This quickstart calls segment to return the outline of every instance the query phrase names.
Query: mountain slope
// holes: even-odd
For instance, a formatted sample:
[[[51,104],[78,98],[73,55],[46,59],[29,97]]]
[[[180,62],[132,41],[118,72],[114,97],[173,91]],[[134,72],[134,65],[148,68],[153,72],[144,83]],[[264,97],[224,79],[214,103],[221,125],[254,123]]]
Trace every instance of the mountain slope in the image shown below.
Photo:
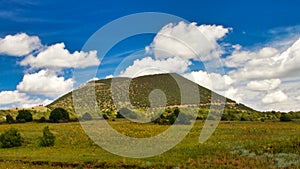
[[[155,102],[154,106],[160,107],[171,106],[190,106],[209,107],[211,104],[212,94],[214,97],[214,104],[219,104],[222,100],[226,101],[225,108],[244,111],[245,110],[253,111],[254,110],[242,104],[238,104],[232,100],[215,93],[210,90],[199,85],[177,74],[158,74],[152,75],[143,76],[131,79],[129,78],[116,78],[99,80],[88,83],[75,90],[77,97],[90,95],[92,90],[95,90],[96,100],[98,104],[100,111],[104,111],[108,110],[112,111],[116,111],[116,107],[115,104],[124,105],[129,103],[120,103],[117,101],[126,99],[126,93],[130,98],[126,100],[137,108],[144,109],[149,107],[154,104],[149,100],[149,96],[152,97]],[[72,102],[72,91],[51,103],[47,107],[51,109],[58,107],[64,108],[70,112],[74,112],[74,108]],[[194,94],[190,94],[186,99],[181,97],[187,97],[181,94],[182,90],[188,90],[186,89],[193,90],[188,92],[193,93],[199,92],[200,100],[201,101],[193,99]],[[89,106],[82,102],[83,106]],[[190,88],[197,86],[196,88],[190,89]],[[184,103],[181,102],[183,98]],[[160,104],[164,102],[165,100],[165,104]]]

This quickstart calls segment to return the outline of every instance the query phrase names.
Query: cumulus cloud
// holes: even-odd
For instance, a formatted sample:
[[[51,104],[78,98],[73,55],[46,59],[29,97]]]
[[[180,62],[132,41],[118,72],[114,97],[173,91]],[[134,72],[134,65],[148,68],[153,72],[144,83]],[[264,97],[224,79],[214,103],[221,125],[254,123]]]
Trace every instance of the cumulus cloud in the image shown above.
[[[243,79],[265,79],[280,78],[286,79],[291,78],[298,77],[300,70],[300,37],[294,44],[282,52],[275,51],[275,49],[269,50],[264,50],[264,52],[252,52],[242,51],[235,53],[227,58],[225,60],[226,65],[230,67],[235,67],[238,68],[230,73],[233,77]],[[265,54],[262,57],[261,53]],[[247,53],[243,55],[242,53]]]
[[[145,75],[149,74],[166,73],[175,72],[181,74],[186,73],[189,67],[192,63],[191,60],[196,60],[207,61],[214,58],[219,57],[223,52],[222,48],[219,46],[218,41],[224,37],[228,33],[231,28],[224,28],[223,26],[211,25],[201,25],[199,26],[195,23],[191,23],[180,22],[177,24],[172,23],[168,24],[161,29],[155,37],[153,41],[150,45],[145,47],[145,51],[150,54],[154,53],[154,58],[146,57],[142,59],[138,59],[134,61],[132,65],[128,67],[119,74],[122,76],[127,76],[131,77]]]
[[[132,65],[128,67],[123,71],[120,74],[120,76],[133,77],[141,76],[150,74],[167,73],[175,72],[179,73],[183,73],[188,70],[188,66],[191,65],[191,62],[187,60],[184,60],[178,57],[169,58],[165,59],[161,59],[157,60],[150,57],[146,57],[144,58],[135,60]]]
[[[45,99],[45,100],[38,98],[30,98],[27,94],[23,93],[18,92],[20,91],[14,90],[16,91],[1,91],[0,94],[0,108],[10,107],[14,107],[25,108],[34,106],[42,104],[43,105],[49,104],[52,101],[48,99]]]
[[[91,51],[87,52],[79,51],[81,52],[75,51],[74,53],[70,53],[66,48],[65,50],[65,44],[63,43],[59,43],[48,47],[44,50],[37,54],[37,56],[30,55],[25,58],[20,64],[24,66],[29,65],[33,68],[46,68],[51,69],[72,68],[85,68],[91,66],[95,66],[99,65],[100,61],[97,56],[97,51]]]
[[[244,96],[242,92],[241,93],[240,89],[232,87],[230,87],[230,88],[222,93],[225,97],[235,100],[237,103],[242,103],[244,100]]]
[[[278,91],[271,93],[267,94],[262,100],[263,103],[275,103],[282,102],[288,99],[288,96],[286,94],[279,90],[280,91]]]
[[[37,36],[30,36],[24,33],[21,33],[13,35],[9,35],[5,36],[2,40],[0,37],[0,54],[10,55],[13,56],[23,56],[29,54],[33,51],[38,49],[42,47],[40,40]]]
[[[236,68],[243,67],[244,65],[252,60],[252,61],[255,59],[262,59],[261,62],[263,59],[263,58],[267,59],[274,56],[280,52],[276,49],[271,47],[265,47],[257,51],[245,51],[241,50],[241,46],[237,45],[239,46],[234,45],[234,48],[236,48],[236,50],[234,50],[232,54],[225,59],[225,64],[227,67],[231,67]]]
[[[300,93],[299,80],[300,66],[300,39],[299,37],[291,43],[289,38],[287,41],[286,39],[266,44],[268,47],[259,48],[255,47],[259,50],[245,50],[239,45],[235,47],[231,55],[224,59],[224,64],[232,70],[226,73],[237,82],[235,84],[244,103],[251,106],[256,109],[261,110],[278,110],[282,111],[299,110],[300,108],[297,98],[299,97]]]
[[[252,90],[262,90],[260,91],[271,90],[275,89],[281,84],[281,80],[279,79],[267,79],[265,80],[256,81],[258,80],[253,81],[250,81],[247,85],[248,88]]]
[[[4,91],[0,92],[0,105],[11,104],[21,102],[28,99],[28,96],[24,93],[20,93],[17,91]]]
[[[229,88],[234,82],[234,80],[230,77],[227,75],[221,75],[217,73],[209,73],[205,71],[201,71],[193,71],[189,73],[184,74],[183,76],[191,80],[200,85],[212,90],[221,91],[229,89]]]
[[[229,32],[230,28],[224,28],[223,26],[211,25],[203,25],[197,26],[196,22],[188,24],[184,22],[180,22],[176,24],[171,23],[163,27],[158,33],[155,37],[150,47],[154,52],[156,58],[166,58],[175,56],[184,58],[185,59],[192,59],[206,61],[220,56],[223,52],[217,41],[225,36]],[[149,47],[146,47],[146,51],[150,51]]]
[[[18,91],[27,93],[32,94],[44,95],[45,96],[54,98],[59,96],[71,90],[74,82],[72,79],[66,79],[63,77],[59,77],[54,73],[48,70],[42,70],[38,72],[31,74],[25,74],[22,81],[19,83],[17,87]]]

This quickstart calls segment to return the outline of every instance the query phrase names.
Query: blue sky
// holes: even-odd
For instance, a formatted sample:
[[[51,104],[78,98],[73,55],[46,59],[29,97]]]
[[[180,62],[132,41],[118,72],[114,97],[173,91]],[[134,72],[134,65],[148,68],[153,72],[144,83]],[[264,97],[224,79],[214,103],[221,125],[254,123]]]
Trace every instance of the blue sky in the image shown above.
[[[148,1],[84,1],[74,1],[70,2],[66,1],[23,1],[19,0],[7,1],[2,0],[0,4],[0,38],[4,39],[8,35],[12,36],[23,33],[30,37],[34,36],[39,38],[41,47],[36,51],[35,56],[48,47],[60,43],[64,43],[65,47],[71,54],[75,51],[80,51],[85,43],[92,34],[107,23],[124,16],[131,14],[143,12],[158,12],[167,13],[181,17],[191,22],[196,22],[197,26],[204,25],[219,25],[229,30],[220,38],[216,39],[218,46],[222,48],[223,54],[219,57],[224,59],[224,65],[239,57],[243,52],[254,57],[258,56],[260,50],[264,47],[270,47],[277,50],[274,55],[279,55],[291,47],[299,37],[300,14],[298,14],[300,3],[299,1],[243,1],[187,1],[173,1],[169,0],[163,1],[156,0]],[[242,66],[234,66],[224,66],[225,73],[220,76],[228,75],[234,82],[227,88],[242,94],[227,94],[237,100],[260,110],[299,110],[300,107],[288,105],[297,103],[298,93],[291,88],[297,86],[298,80],[292,72],[284,73],[280,76],[257,77],[241,78]],[[57,78],[62,77],[62,83],[72,78],[72,66],[66,66],[62,68],[45,72],[41,72],[45,67],[33,67],[29,64],[21,64],[28,54],[21,56],[12,56],[2,51],[0,55],[0,89],[1,94],[0,107],[27,106],[50,101],[67,91],[59,91],[54,94],[48,94],[46,90],[40,93],[31,87],[27,87],[25,83],[22,87],[16,88],[24,80],[24,76],[36,73],[52,75]],[[104,67],[99,70],[98,78],[103,78],[114,73],[115,67],[132,51],[144,48],[154,42],[155,34],[150,34],[133,37],[125,40],[113,48],[103,60]],[[191,59],[192,65],[188,65],[191,72],[196,71],[201,63]],[[269,85],[266,90],[252,89],[264,85]],[[187,77],[191,77],[186,71],[178,72]],[[232,46],[237,44],[243,48],[239,50]],[[205,72],[200,72],[201,79],[205,76]],[[69,82],[65,89],[69,89],[71,82]],[[7,101],[15,97],[17,101]],[[225,89],[216,91],[226,93]],[[245,95],[254,95],[248,99]],[[210,86],[195,80],[202,85]],[[249,93],[241,93],[247,89]],[[233,73],[230,70],[240,70]],[[27,99],[18,98],[22,96]],[[238,64],[247,64],[243,62]]]

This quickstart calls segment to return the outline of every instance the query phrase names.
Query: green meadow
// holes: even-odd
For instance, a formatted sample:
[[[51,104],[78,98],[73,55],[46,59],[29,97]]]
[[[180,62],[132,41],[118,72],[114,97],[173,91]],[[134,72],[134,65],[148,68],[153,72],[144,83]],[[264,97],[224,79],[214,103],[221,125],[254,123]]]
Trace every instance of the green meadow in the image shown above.
[[[203,121],[197,120],[194,126],[185,139],[172,149],[164,153],[154,157],[138,159],[120,157],[104,150],[93,142],[85,133],[79,122],[57,123],[38,123],[34,122],[14,124],[0,124],[0,134],[11,128],[18,129],[24,139],[23,145],[19,147],[5,148],[0,148],[0,168],[34,168],[38,169],[57,168],[221,168],[238,168],[242,169],[247,168],[300,168],[300,122],[295,120],[290,122],[244,122],[222,121],[219,125],[214,133],[207,141],[202,144],[198,142],[199,136],[203,125]],[[171,126],[165,125],[159,125],[151,123],[143,124],[130,122],[123,119],[116,119],[116,121],[109,121],[110,125],[117,130],[122,133],[132,137],[149,137],[157,134],[165,130]],[[38,143],[44,127],[49,126],[50,131],[55,135],[56,141],[54,147],[40,147]],[[123,145],[126,146],[136,146],[134,145]]]

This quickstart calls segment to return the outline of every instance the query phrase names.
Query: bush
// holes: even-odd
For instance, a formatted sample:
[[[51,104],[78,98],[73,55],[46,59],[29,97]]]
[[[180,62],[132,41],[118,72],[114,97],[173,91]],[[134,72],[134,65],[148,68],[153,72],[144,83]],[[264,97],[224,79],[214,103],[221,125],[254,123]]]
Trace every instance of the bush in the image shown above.
[[[43,130],[43,137],[40,138],[40,146],[45,147],[47,147],[54,146],[55,141],[55,137],[53,133],[50,132],[52,131],[50,131],[48,126],[46,126]]]
[[[224,121],[237,121],[241,120],[240,115],[239,117],[238,112],[230,111],[225,111],[222,115],[221,120]],[[246,121],[244,118],[242,121]]]
[[[20,134],[17,129],[12,128],[6,131],[2,134],[0,136],[0,147],[3,148],[9,148],[14,147],[21,146],[23,142],[23,140]]]
[[[15,122],[14,121],[14,120],[12,116],[8,114],[7,116],[6,114],[6,122],[10,124]]]
[[[20,110],[19,109],[18,114],[16,118],[17,122],[23,122],[21,123],[25,122],[29,122],[33,120],[33,118],[31,112],[28,110]]]
[[[239,120],[244,121],[251,121],[251,119],[249,115],[242,115],[241,119]]]
[[[160,115],[160,117],[154,120],[152,120],[154,123],[162,125],[169,125],[174,124],[177,119],[177,124],[191,124],[191,120],[194,118],[192,116],[187,114],[183,112],[182,112],[180,116],[179,115],[180,111],[179,108],[176,107],[172,109],[165,109],[165,111],[164,113]]]
[[[65,109],[61,108],[56,108],[52,111],[51,112],[49,118],[50,121],[53,122],[65,122],[70,120],[69,115],[69,114]]]
[[[89,121],[87,120],[92,120],[93,119],[91,115],[90,114],[86,112],[82,117],[82,120]]]
[[[109,115],[105,114],[103,114],[103,118],[106,120],[110,119],[109,118]]]
[[[280,119],[280,121],[285,122],[291,121],[292,119],[291,120],[291,115],[286,113],[282,113]]]
[[[46,122],[46,118],[43,116],[37,121],[41,123],[42,123]]]
[[[113,119],[116,117],[115,112],[111,110],[105,110],[107,111],[103,111],[101,112],[102,116],[101,115],[99,116],[106,120]]]

